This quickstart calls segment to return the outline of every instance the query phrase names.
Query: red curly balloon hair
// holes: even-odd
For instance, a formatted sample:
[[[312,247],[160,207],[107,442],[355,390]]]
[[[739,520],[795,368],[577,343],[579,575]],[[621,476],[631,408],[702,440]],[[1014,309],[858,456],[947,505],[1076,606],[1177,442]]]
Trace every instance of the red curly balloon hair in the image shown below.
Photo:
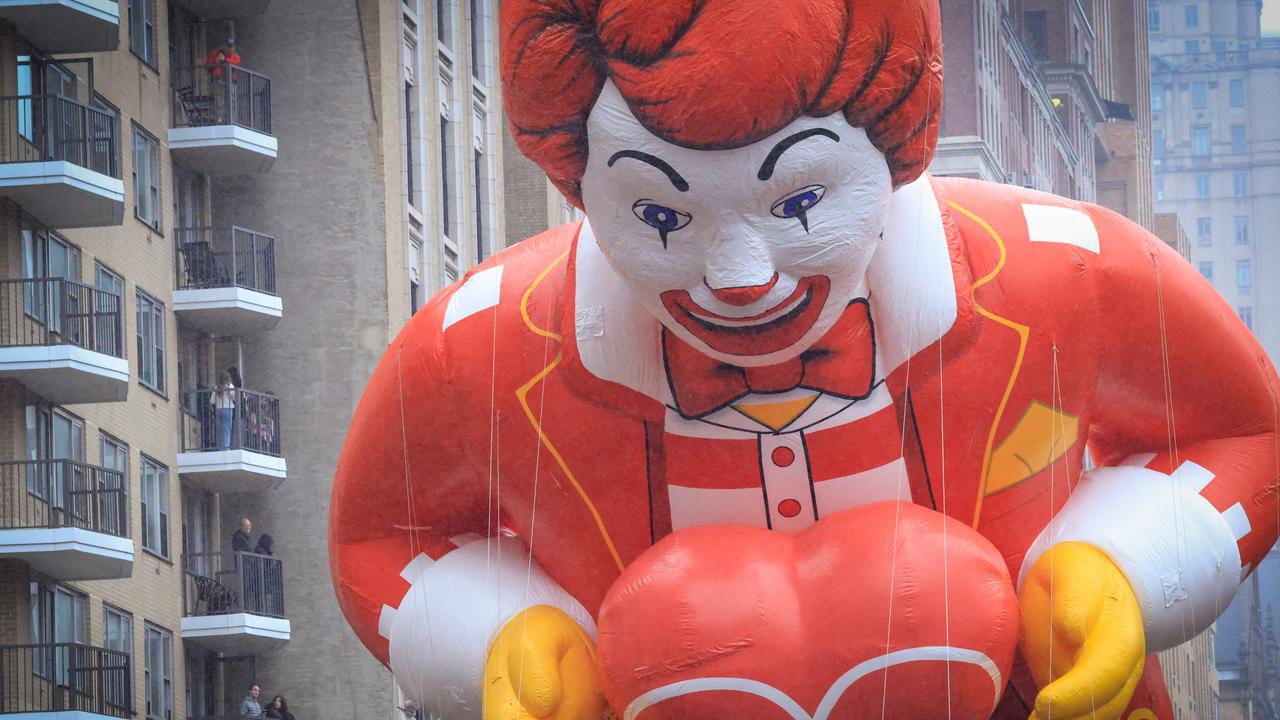
[[[501,70],[507,111],[515,141],[571,201],[581,206],[580,184],[587,158],[586,121],[606,79],[614,82],[641,123],[653,134],[673,144],[700,149],[737,148],[767,137],[803,115],[822,117],[842,110],[851,126],[866,128],[870,139],[885,155],[896,186],[912,181],[925,170],[935,150],[941,103],[942,68],[939,0],[503,0],[501,7]]]

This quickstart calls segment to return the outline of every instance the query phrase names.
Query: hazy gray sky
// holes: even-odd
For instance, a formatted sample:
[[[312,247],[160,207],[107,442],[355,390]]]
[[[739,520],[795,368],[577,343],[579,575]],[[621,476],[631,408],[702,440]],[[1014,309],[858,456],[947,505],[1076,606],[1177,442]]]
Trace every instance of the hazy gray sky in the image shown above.
[[[1262,24],[1264,33],[1273,34],[1280,34],[1280,0],[1265,0],[1262,13]]]

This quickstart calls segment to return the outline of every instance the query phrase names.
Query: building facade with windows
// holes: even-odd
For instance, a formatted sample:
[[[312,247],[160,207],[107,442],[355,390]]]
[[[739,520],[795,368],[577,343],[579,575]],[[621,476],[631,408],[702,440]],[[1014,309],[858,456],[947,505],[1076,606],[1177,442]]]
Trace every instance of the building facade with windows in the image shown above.
[[[1154,229],[1152,194],[1144,0],[942,0],[946,68],[940,142],[931,170],[934,174],[970,177],[1020,186],[1105,205],[1149,229]]]

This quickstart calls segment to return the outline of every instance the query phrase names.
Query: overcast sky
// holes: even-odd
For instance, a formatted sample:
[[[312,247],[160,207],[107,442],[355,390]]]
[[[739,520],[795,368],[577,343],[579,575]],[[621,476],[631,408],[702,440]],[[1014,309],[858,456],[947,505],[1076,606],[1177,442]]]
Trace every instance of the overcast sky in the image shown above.
[[[1265,0],[1262,13],[1262,24],[1264,33],[1271,34],[1280,35],[1280,0]]]

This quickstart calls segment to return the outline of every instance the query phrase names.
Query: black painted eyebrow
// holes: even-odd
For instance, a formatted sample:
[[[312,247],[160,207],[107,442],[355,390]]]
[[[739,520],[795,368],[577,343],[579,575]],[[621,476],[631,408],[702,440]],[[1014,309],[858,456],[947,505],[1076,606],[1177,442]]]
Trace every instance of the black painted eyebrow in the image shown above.
[[[833,131],[823,128],[815,128],[795,133],[781,140],[770,152],[764,161],[758,173],[758,179],[762,181],[768,180],[772,176],[777,161],[784,152],[794,145],[810,137],[817,136],[826,137],[836,142],[840,141],[839,136]]]
[[[612,167],[618,159],[629,158],[634,159],[648,164],[663,172],[678,191],[685,192],[689,190],[689,183],[670,165],[656,156],[636,150],[622,150],[611,156],[607,163],[607,167]]]

